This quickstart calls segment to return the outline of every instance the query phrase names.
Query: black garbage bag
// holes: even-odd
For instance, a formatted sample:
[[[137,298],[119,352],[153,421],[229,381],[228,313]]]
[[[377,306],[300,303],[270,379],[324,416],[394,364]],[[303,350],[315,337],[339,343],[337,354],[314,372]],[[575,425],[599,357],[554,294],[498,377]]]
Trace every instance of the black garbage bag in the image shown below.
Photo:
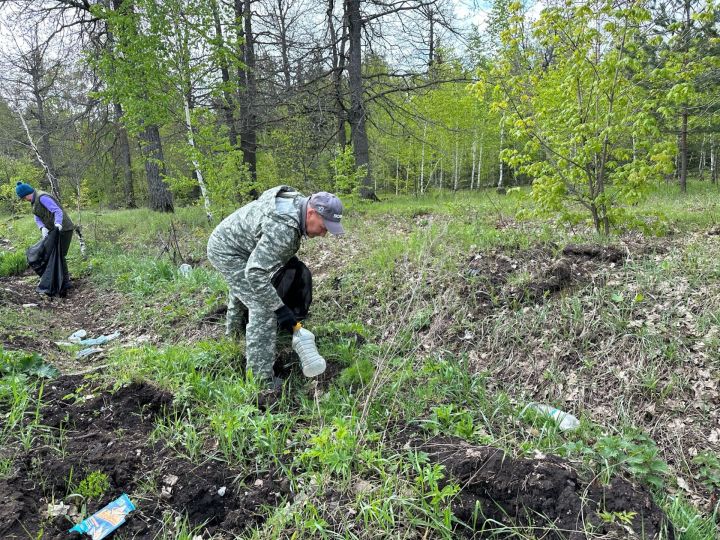
[[[46,269],[48,260],[48,235],[26,250],[26,256],[29,266],[35,271],[38,276],[42,276]]]
[[[69,284],[69,278],[63,270],[62,257],[62,251],[60,245],[60,232],[56,229],[52,229],[44,239],[26,250],[26,256],[29,264],[40,277],[40,282],[36,290],[51,297],[65,292]]]
[[[312,276],[310,271],[306,265],[296,257],[294,255],[274,276],[272,282],[279,296],[286,305],[295,313],[296,317],[300,320],[307,318],[312,300]]]

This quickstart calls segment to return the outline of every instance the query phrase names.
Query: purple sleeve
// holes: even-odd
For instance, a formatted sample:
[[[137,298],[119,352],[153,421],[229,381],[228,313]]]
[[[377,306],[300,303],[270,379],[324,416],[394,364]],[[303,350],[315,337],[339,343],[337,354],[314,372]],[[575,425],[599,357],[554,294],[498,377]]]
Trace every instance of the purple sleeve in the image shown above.
[[[35,221],[37,226],[41,229],[44,228],[44,224],[43,223],[39,218],[38,216],[34,216]]]
[[[54,222],[57,226],[57,224],[62,224],[63,218],[64,217],[63,212],[53,199],[47,196],[41,196],[40,201],[43,206],[53,213],[54,217]]]

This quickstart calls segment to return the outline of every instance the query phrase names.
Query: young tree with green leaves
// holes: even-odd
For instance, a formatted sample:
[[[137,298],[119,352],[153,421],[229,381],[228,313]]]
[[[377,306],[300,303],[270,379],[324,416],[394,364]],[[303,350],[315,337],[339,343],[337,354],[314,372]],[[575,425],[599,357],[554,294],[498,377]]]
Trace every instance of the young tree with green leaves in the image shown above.
[[[620,6],[608,0],[593,0],[579,4],[565,3],[545,9],[530,31],[521,5],[517,2],[510,4],[508,26],[501,34],[503,45],[492,79],[496,92],[496,107],[505,114],[508,133],[520,145],[504,151],[504,159],[519,172],[527,174],[533,179],[532,197],[541,211],[559,213],[564,219],[578,219],[578,207],[589,213],[595,230],[608,235],[613,226],[631,219],[624,206],[638,201],[643,197],[652,179],[672,168],[672,145],[662,138],[659,127],[637,78],[641,74],[639,38],[651,15],[641,0]],[[634,154],[631,140],[636,141]]]

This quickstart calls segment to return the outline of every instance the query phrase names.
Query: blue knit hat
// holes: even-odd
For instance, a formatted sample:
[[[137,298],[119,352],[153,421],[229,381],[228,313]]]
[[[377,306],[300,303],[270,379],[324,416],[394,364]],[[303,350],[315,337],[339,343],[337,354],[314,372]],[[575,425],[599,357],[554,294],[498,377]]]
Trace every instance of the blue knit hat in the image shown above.
[[[16,185],[16,189],[15,190],[18,197],[22,198],[29,194],[33,193],[34,189],[28,184],[18,181]]]

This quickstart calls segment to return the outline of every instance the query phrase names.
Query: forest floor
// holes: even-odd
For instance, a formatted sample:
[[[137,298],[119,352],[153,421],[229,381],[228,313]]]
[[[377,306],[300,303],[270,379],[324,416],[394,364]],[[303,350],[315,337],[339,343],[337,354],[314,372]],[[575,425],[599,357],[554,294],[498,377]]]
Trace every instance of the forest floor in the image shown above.
[[[345,239],[313,239],[300,250],[315,279],[313,313],[308,323],[329,366],[318,380],[305,380],[285,340],[279,347],[276,370],[287,379],[281,400],[272,406],[261,402],[262,388],[243,372],[243,345],[224,337],[225,284],[202,257],[208,230],[198,209],[185,209],[171,217],[136,211],[98,213],[85,230],[90,252],[83,260],[74,244],[69,260],[75,283],[67,298],[50,300],[34,292],[37,278],[27,270],[0,279],[0,538],[65,539],[71,525],[126,492],[137,508],[113,537],[118,539],[343,538],[671,538],[712,540],[719,535],[720,472],[720,238],[707,191],[679,202],[675,195],[658,193],[652,203],[666,212],[667,230],[661,238],[631,232],[603,239],[582,228],[513,219],[514,201],[488,193],[351,205]],[[527,405],[534,402],[549,404],[580,417],[580,427],[566,432]],[[120,333],[88,357],[77,358],[82,346],[64,343],[79,328],[92,337]],[[0,219],[0,246],[32,233],[31,219]],[[189,277],[177,271],[181,261],[194,265]],[[52,364],[60,373],[38,370],[38,364]]]

